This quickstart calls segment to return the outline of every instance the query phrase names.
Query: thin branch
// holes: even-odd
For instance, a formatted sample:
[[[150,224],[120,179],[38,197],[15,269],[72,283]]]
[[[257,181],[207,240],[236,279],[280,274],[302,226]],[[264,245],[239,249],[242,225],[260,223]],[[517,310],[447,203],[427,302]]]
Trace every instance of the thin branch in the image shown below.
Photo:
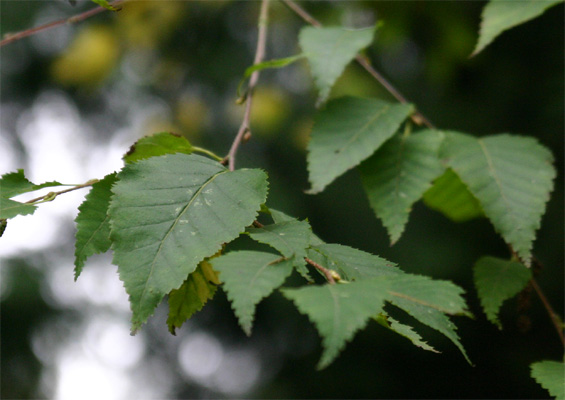
[[[90,186],[99,181],[98,179],[92,179],[82,184],[75,186],[71,188],[56,192],[50,192],[45,195],[41,196],[25,202],[27,204],[35,203],[41,201],[51,201],[55,199],[58,195],[70,192]]]
[[[3,39],[0,42],[0,47],[21,39],[28,37],[54,27],[69,23],[70,24],[82,21],[107,10],[105,7],[98,7],[82,13],[68,18],[55,21],[33,28],[15,33],[9,33],[5,34]],[[119,0],[109,3],[113,6],[117,6],[127,0]]]
[[[312,266],[317,269],[324,274],[329,284],[334,284],[336,283],[336,279],[339,280],[341,279],[339,275],[335,271],[328,269],[324,267],[307,257],[305,257],[305,261]]]
[[[229,165],[229,170],[233,171],[235,168],[235,157],[239,147],[244,138],[248,138],[250,131],[250,117],[251,111],[253,90],[258,81],[260,71],[258,70],[251,75],[248,87],[248,92],[246,106],[242,123],[229,151],[227,158]],[[269,0],[262,0],[259,18],[258,29],[258,38],[256,52],[253,65],[261,63],[265,54],[267,34]]]
[[[387,90],[398,101],[405,104],[409,102],[385,77],[372,67],[368,59],[359,54],[354,58],[363,68]],[[303,19],[303,20],[316,27],[322,27],[322,24],[292,0],[281,0],[285,5]],[[435,127],[422,113],[416,110],[410,118],[418,125],[424,125],[433,130]]]
[[[563,346],[565,347],[565,340],[564,336],[562,323],[558,315],[554,311],[552,307],[547,298],[533,277],[530,282],[544,306],[551,320],[557,331],[559,337]]]

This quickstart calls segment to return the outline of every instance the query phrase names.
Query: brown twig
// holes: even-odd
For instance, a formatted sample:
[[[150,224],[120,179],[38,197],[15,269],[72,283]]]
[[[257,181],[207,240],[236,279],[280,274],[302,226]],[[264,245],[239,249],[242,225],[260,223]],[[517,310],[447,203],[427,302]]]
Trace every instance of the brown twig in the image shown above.
[[[5,34],[3,39],[0,42],[0,47],[21,39],[28,37],[48,29],[65,24],[79,22],[102,12],[108,10],[103,7],[98,7],[82,13],[68,18],[55,21],[19,32],[15,33],[9,33]],[[126,0],[118,0],[111,3],[110,4],[115,7],[124,2]]]
[[[558,315],[554,311],[551,305],[543,292],[533,277],[530,282],[535,291],[542,302],[551,320],[557,331],[559,337],[563,346],[565,347],[565,340],[563,330],[562,323]]]
[[[98,182],[98,179],[92,179],[82,184],[75,186],[71,188],[56,192],[50,192],[45,195],[41,196],[25,202],[27,204],[35,203],[42,200],[47,201],[48,198],[50,201],[54,199],[59,195],[80,189],[90,186],[91,186],[95,183]]]
[[[336,279],[340,279],[339,275],[334,271],[326,268],[307,257],[305,257],[305,261],[312,266],[317,269],[324,274],[327,280],[330,284],[334,284],[336,283]]]
[[[385,77],[372,67],[368,59],[359,54],[354,59],[375,79],[399,102],[407,104],[409,102]],[[322,24],[292,0],[281,0],[285,5],[303,19],[303,20],[316,27],[322,27]],[[435,129],[435,126],[420,112],[417,109],[410,118],[418,125],[424,125],[431,129]]]
[[[250,117],[251,111],[253,90],[258,81],[260,71],[258,70],[251,75],[249,82],[247,91],[246,106],[242,123],[229,151],[227,158],[228,160],[229,170],[233,171],[235,168],[235,157],[239,147],[244,137],[249,137],[250,131]],[[253,65],[258,64],[263,60],[265,54],[267,33],[268,13],[269,0],[262,0],[259,18],[258,29],[258,36],[256,52]]]

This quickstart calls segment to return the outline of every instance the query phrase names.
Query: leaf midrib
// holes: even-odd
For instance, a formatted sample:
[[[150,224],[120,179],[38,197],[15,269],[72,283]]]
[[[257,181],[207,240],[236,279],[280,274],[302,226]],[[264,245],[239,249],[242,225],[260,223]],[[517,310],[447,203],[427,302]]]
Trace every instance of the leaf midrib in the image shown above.
[[[140,297],[139,306],[143,303],[143,299],[148,288],[148,285],[154,272],[157,258],[158,258],[164,243],[179,221],[184,213],[188,210],[191,205],[200,194],[207,185],[208,185],[219,176],[230,171],[225,170],[211,176],[192,196],[189,201],[180,213],[179,213],[161,241],[151,264],[150,272],[145,283],[143,291]]]
[[[477,138],[477,141],[485,157],[488,166],[494,180],[497,188],[500,194],[501,199],[503,200],[504,206],[506,210],[508,215],[512,218],[512,225],[513,227],[512,232],[520,229],[521,225],[515,214],[513,209],[503,190],[502,184],[498,175],[494,167],[492,160],[483,140]]]
[[[349,139],[343,146],[335,151],[336,153],[340,154],[348,147],[358,139],[361,134],[365,132],[368,128],[390,108],[390,104],[388,104],[378,110],[373,117],[372,117],[352,136]]]

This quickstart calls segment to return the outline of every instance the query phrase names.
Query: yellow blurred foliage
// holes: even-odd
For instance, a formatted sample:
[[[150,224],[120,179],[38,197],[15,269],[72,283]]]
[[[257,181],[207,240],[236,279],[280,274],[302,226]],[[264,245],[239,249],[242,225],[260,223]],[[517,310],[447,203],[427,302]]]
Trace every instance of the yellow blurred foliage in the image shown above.
[[[195,96],[185,96],[179,100],[175,108],[175,113],[176,119],[183,128],[189,138],[193,139],[198,136],[198,135],[208,120],[209,116],[209,108],[201,99]]]
[[[122,11],[119,12],[116,23],[121,37],[125,39],[127,45],[131,46],[151,48],[156,46],[160,40],[166,37],[174,30],[187,8],[188,2],[170,1],[161,1],[153,0],[151,1],[129,1],[124,3]]]
[[[252,133],[261,136],[271,136],[276,133],[282,126],[284,122],[290,115],[290,101],[287,95],[281,89],[274,87],[269,87],[261,86],[256,88],[253,94],[253,102],[250,119]]]
[[[292,144],[294,145],[296,149],[302,151],[306,151],[310,139],[310,135],[314,122],[311,117],[307,117],[293,123],[290,129],[291,133],[290,135]]]
[[[72,42],[66,50],[57,58],[56,58],[51,66],[51,74],[56,81],[64,85],[75,86],[94,86],[99,84],[107,78],[117,63],[120,53],[119,46],[114,36],[111,28],[104,26],[94,26],[92,25],[85,28],[77,34]]]

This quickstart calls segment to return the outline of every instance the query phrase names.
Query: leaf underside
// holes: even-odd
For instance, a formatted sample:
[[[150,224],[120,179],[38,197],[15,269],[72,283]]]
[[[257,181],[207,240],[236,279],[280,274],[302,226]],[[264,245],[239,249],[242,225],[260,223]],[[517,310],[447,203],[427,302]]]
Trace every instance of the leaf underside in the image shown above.
[[[5,198],[0,198],[0,219],[8,219],[13,218],[19,215],[27,215],[35,213],[36,206],[19,202]]]
[[[177,327],[178,328],[195,313],[201,310],[208,300],[212,299],[216,292],[217,287],[220,283],[217,272],[213,270],[211,264],[207,261],[202,261],[195,271],[191,273],[183,283],[179,289],[172,290],[168,297],[169,313],[167,320],[167,324],[170,332],[174,335]]]
[[[431,182],[439,176],[445,170],[439,160],[439,149],[444,136],[441,132],[430,130],[414,134],[407,137],[395,135],[370,157],[359,166],[362,182],[371,206],[375,213],[382,221],[387,230],[393,244],[399,239],[408,220],[412,205],[421,198],[424,192],[431,187]]]
[[[452,169],[448,168],[442,175],[433,182],[433,186],[423,194],[423,201],[426,206],[443,214],[454,222],[463,222],[477,218],[484,217],[484,213],[478,200],[472,195],[467,187]]]
[[[110,227],[108,215],[108,209],[112,193],[111,188],[116,180],[116,172],[108,175],[98,182],[92,185],[91,191],[86,195],[85,200],[79,207],[79,213],[75,220],[77,227],[75,246],[75,280],[78,278],[85,264],[86,259],[94,254],[103,253],[109,250],[111,245],[110,236]]]
[[[9,198],[22,194],[38,190],[47,187],[60,186],[63,184],[53,181],[37,185],[32,183],[26,178],[22,169],[18,169],[16,172],[6,173],[0,177],[0,219],[8,219],[13,218],[19,215],[29,215],[34,213],[37,207],[35,205],[23,203],[18,201],[12,200]]]
[[[333,85],[343,72],[347,64],[349,64],[357,54],[361,50],[366,47],[372,42],[376,27],[354,30],[350,30],[337,27],[329,27],[319,28],[306,26],[302,29],[299,36],[299,40],[300,46],[308,60],[315,84],[319,91],[319,101],[324,102],[329,95]]]
[[[37,185],[32,183],[26,178],[22,169],[18,169],[17,172],[8,173],[1,176],[0,179],[0,197],[5,198],[10,198],[22,194],[48,187],[61,186],[61,183],[54,181]]]
[[[483,309],[488,319],[500,329],[502,327],[498,317],[498,313],[504,301],[511,298],[520,292],[527,284],[532,277],[531,270],[527,268],[522,264],[517,262],[491,257],[483,257],[476,262],[474,269],[474,280],[480,302]]]
[[[286,259],[274,254],[255,251],[235,251],[211,260],[213,266],[220,274],[220,278],[223,283],[223,287],[242,328],[246,334],[250,335],[254,317],[256,305],[264,298],[268,296],[272,291],[282,285],[293,269],[293,259]]]
[[[405,104],[394,104],[375,99],[348,97],[350,96],[329,101],[325,108],[318,113],[311,133],[311,139],[308,145],[308,153],[307,157],[309,176],[309,180],[312,186],[308,193],[318,193],[346,171],[356,166],[372,154],[397,131],[400,125],[412,111],[412,106]]]
[[[236,238],[255,218],[261,204],[265,202],[267,193],[266,173],[259,170],[240,170],[231,172],[215,161],[196,155],[174,154],[151,158],[127,165],[118,175],[118,181],[114,186],[110,209],[112,248],[114,252],[114,262],[118,267],[119,274],[129,295],[132,311],[132,328],[134,332],[144,323],[167,293],[178,288],[196,268],[200,261],[215,254],[223,244]]]
[[[163,132],[147,136],[140,139],[133,144],[123,158],[125,163],[130,163],[156,156],[178,153],[191,154],[193,150],[192,146],[185,137],[169,132]]]
[[[482,138],[478,138],[455,132],[447,132],[441,154],[448,166],[452,168],[480,202],[485,214],[504,239],[528,266],[530,261],[532,245],[551,191],[556,173],[552,165],[553,159],[551,152],[541,145],[533,138],[503,134]]]

